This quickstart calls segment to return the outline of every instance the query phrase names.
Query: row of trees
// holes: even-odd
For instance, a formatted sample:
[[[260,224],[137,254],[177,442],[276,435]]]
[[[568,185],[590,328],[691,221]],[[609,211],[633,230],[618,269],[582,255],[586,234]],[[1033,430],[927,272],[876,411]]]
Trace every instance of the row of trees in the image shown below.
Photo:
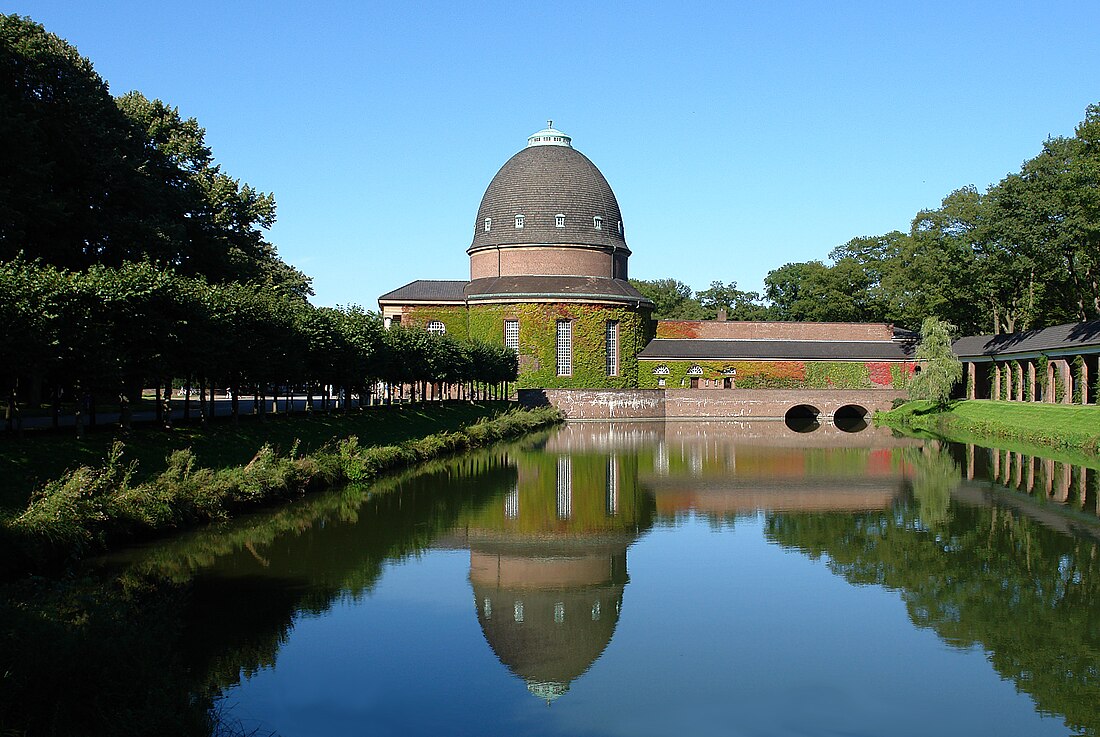
[[[426,396],[462,395],[516,378],[516,357],[504,348],[400,329],[384,332],[378,317],[359,308],[315,308],[309,304],[310,279],[280,259],[265,235],[276,219],[274,198],[226,174],[215,161],[199,124],[165,103],[133,91],[116,98],[79,51],[28,18],[0,14],[0,137],[7,158],[0,172],[0,372],[11,416],[19,395],[29,401],[51,400],[56,410],[65,395],[93,412],[96,398],[119,401],[124,423],[142,387],[154,386],[167,397],[174,382],[196,388],[203,416],[213,387],[263,396],[283,388],[337,387],[364,400],[378,381]]]
[[[125,417],[128,404],[139,397],[142,387],[155,386],[168,392],[175,378],[195,385],[205,414],[205,397],[216,387],[263,396],[274,392],[276,387],[338,387],[343,395],[357,394],[364,402],[376,382],[411,388],[421,396],[450,394],[448,385],[459,385],[463,394],[479,384],[495,386],[516,378],[517,358],[507,347],[431,335],[419,329],[383,329],[378,315],[356,308],[315,308],[304,300],[255,283],[210,284],[205,278],[184,276],[144,263],[127,263],[118,268],[94,266],[84,271],[71,271],[19,258],[0,264],[0,354],[12,359],[0,363],[0,373],[13,403],[22,381],[25,395],[46,395],[57,405],[65,392],[79,399],[97,395],[119,399]]]
[[[768,273],[763,294],[739,291],[734,283],[714,282],[710,288],[693,295],[690,287],[674,280],[633,283],[658,304],[657,317],[677,319],[712,319],[723,308],[732,320],[882,321],[916,330],[928,316],[947,320],[966,334],[1008,332],[1100,318],[1100,105],[1090,105],[1072,137],[1049,138],[1038,155],[983,193],[971,185],[948,194],[938,208],[917,212],[908,231],[855,238],[831,251],[829,264],[818,261],[787,264]]]

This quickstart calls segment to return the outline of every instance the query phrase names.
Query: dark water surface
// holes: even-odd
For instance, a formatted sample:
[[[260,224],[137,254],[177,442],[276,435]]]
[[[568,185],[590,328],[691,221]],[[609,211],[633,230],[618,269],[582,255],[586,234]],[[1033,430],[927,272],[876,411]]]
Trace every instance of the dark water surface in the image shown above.
[[[513,445],[442,462],[370,489],[357,487],[132,554],[125,562],[130,571],[186,583],[184,646],[188,669],[219,696],[224,720],[248,731],[286,735],[1035,735],[1096,734],[1100,724],[1100,551],[1096,514],[1097,470],[1013,453],[892,437],[884,431],[791,433],[779,423],[651,423],[630,425],[578,424]]]

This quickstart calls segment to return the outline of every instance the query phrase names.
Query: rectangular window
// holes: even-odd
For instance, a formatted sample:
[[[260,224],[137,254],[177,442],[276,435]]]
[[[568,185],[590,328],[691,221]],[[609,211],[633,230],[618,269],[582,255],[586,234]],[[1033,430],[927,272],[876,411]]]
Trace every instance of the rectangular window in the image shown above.
[[[557,320],[556,347],[556,367],[558,376],[572,376],[572,323],[567,320]]]
[[[565,214],[557,214],[555,217],[555,226],[559,228],[565,228]]]
[[[619,373],[619,323],[616,321],[608,321],[606,324],[605,342],[606,346],[606,368],[608,376],[617,376]]]
[[[511,349],[518,354],[519,352],[519,320],[504,320],[504,339],[506,347]]]

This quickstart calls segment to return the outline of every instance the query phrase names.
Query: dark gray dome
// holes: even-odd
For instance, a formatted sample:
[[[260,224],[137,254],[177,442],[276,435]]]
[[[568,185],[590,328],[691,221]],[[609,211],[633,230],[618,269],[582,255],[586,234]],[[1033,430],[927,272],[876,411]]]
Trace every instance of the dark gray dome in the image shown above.
[[[600,171],[586,156],[571,147],[566,136],[566,143],[533,144],[518,152],[505,163],[490,182],[479,207],[472,244],[468,252],[487,247],[532,244],[561,244],[626,249],[626,243],[621,227],[622,218],[615,195]],[[516,227],[516,215],[523,215],[523,228]],[[559,227],[558,216],[564,216],[564,224]],[[486,231],[486,221],[490,219],[490,227]]]

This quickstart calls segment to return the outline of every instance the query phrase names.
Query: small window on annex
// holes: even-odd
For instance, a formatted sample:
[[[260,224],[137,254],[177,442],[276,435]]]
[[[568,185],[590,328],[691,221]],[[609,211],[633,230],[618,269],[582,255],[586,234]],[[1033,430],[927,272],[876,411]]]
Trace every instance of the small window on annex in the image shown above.
[[[558,376],[572,376],[572,323],[567,320],[558,320],[556,326],[556,372]]]
[[[444,335],[446,332],[446,328],[443,322],[436,320],[428,322],[426,330],[433,335]]]
[[[505,346],[511,349],[518,354],[519,350],[519,320],[509,319],[504,321],[504,338]]]
[[[525,221],[524,215],[520,214],[515,214],[515,228],[520,229],[524,228],[524,219]]]
[[[555,227],[560,228],[565,228],[565,214],[557,214],[555,217]]]

